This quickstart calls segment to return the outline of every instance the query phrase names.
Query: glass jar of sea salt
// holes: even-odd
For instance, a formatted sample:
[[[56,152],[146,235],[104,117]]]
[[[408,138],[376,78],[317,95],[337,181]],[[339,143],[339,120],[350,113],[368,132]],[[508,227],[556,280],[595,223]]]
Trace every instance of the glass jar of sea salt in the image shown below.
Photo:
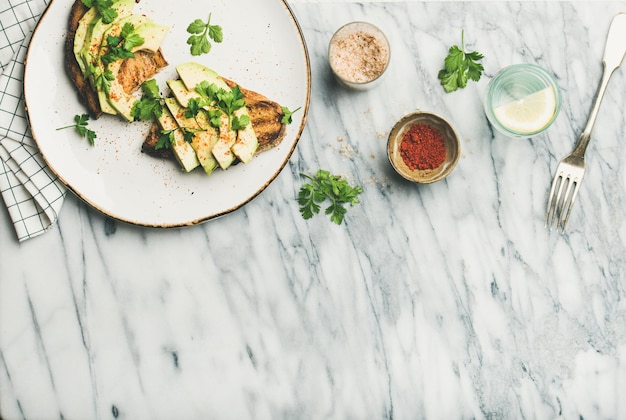
[[[351,22],[341,27],[332,37],[329,46],[328,56],[330,67],[337,80],[345,86],[357,89],[367,89],[373,87],[387,69],[390,59],[390,47],[387,38],[379,28],[367,22]]]

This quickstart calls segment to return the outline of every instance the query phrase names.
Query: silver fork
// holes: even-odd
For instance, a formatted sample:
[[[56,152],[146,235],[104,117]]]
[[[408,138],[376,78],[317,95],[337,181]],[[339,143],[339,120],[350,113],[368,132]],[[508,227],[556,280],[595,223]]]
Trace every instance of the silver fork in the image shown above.
[[[616,15],[612,20],[607,37],[603,58],[603,75],[587,123],[572,152],[561,160],[557,167],[550,191],[545,221],[546,228],[554,226],[564,232],[585,171],[584,157],[606,88],[613,73],[621,64],[626,53],[626,13],[622,13]]]

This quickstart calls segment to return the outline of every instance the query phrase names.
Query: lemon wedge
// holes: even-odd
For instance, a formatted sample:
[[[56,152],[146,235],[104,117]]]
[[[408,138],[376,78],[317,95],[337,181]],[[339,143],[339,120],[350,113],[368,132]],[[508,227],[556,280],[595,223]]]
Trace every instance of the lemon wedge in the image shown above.
[[[554,115],[556,108],[556,96],[553,87],[546,88],[514,101],[503,104],[494,109],[494,114],[500,124],[509,130],[516,132],[525,134],[537,132],[546,127],[551,121]]]

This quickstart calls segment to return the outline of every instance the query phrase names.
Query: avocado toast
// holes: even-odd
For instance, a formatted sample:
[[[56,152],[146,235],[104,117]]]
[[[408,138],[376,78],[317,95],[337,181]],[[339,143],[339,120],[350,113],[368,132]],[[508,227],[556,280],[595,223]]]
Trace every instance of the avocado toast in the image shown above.
[[[190,62],[176,66],[180,79],[166,81],[170,93],[164,98],[160,97],[154,75],[168,65],[161,50],[161,45],[170,28],[156,23],[145,15],[133,13],[135,0],[118,0],[109,2],[108,12],[104,13],[90,0],[76,0],[70,11],[69,29],[65,45],[65,66],[68,74],[92,117],[97,118],[104,114],[117,115],[129,122],[146,119],[138,109],[143,101],[138,92],[139,87],[151,84],[159,112],[147,116],[153,123],[142,146],[142,151],[154,156],[175,158],[186,173],[200,166],[209,175],[218,167],[224,170],[238,162],[248,163],[253,156],[278,145],[285,135],[284,111],[279,104],[258,93],[240,88],[235,82],[221,77],[214,71],[198,63]],[[232,102],[219,108],[224,99]],[[214,95],[211,100],[206,96],[209,92]]]
[[[286,126],[283,122],[284,112],[279,104],[258,93],[241,87],[231,80],[222,77],[212,70],[195,62],[188,62],[175,67],[181,79],[167,80],[171,95],[165,99],[166,108],[163,115],[152,125],[141,149],[150,155],[162,157],[175,157],[183,169],[187,172],[201,165],[208,175],[218,167],[226,169],[235,162],[249,162],[253,156],[276,146],[282,141],[286,131]],[[196,87],[203,84],[224,91],[240,91],[244,105],[234,113],[239,116],[246,114],[250,123],[238,130],[230,130],[228,126],[221,125],[213,126],[207,119],[208,113],[200,112],[194,117],[186,116],[189,112],[190,102],[200,98]],[[171,147],[163,148],[158,146],[164,132],[172,133]],[[187,142],[182,136],[185,131],[194,134]]]
[[[142,82],[152,77],[167,64],[159,45],[169,29],[165,26],[154,24],[146,16],[132,14],[134,0],[119,0],[112,5],[117,16],[107,23],[94,7],[88,8],[82,0],[76,0],[71,8],[68,25],[68,32],[65,43],[65,68],[79,94],[80,98],[93,118],[99,118],[103,113],[120,114],[129,120],[132,93],[138,89]],[[120,36],[124,22],[131,26],[133,35],[142,34],[144,42],[132,49],[132,57],[121,58],[105,65],[102,59],[107,49],[105,44],[109,36]]]

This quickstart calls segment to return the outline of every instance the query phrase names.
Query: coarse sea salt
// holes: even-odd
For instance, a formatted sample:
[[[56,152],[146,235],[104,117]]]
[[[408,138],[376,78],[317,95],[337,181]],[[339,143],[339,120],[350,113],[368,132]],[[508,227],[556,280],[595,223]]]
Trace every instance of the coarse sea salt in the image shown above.
[[[370,24],[363,22],[354,22],[343,26],[337,31],[331,40],[329,48],[329,61],[331,68],[340,81],[349,86],[356,87],[369,83],[379,78],[384,72],[389,62],[390,56],[390,49],[386,38],[380,29]]]

